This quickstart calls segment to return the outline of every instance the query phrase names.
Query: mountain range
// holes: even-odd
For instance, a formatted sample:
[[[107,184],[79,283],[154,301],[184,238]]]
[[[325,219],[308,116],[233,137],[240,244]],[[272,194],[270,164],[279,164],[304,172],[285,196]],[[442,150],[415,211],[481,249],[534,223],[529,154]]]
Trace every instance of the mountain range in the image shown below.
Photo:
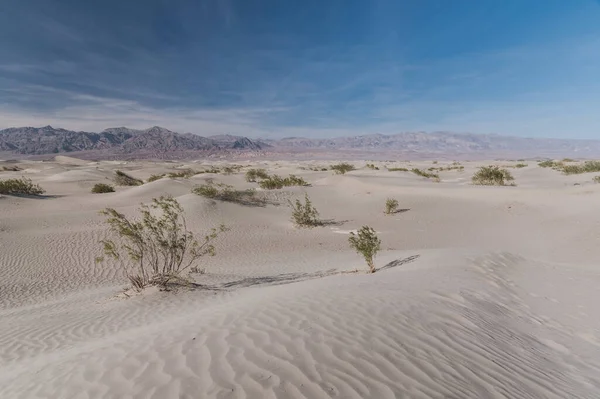
[[[68,130],[47,126],[39,128],[22,127],[0,130],[0,152],[28,155],[37,155],[63,153],[91,154],[95,157],[128,158],[170,158],[193,157],[199,153],[221,155],[247,153],[269,154],[276,153],[301,154],[339,152],[369,154],[412,154],[480,156],[508,155],[517,156],[563,156],[600,157],[600,140],[524,138],[497,135],[447,132],[415,132],[390,135],[377,134],[321,139],[294,137],[278,139],[253,139],[241,136],[219,135],[205,137],[189,133],[182,134],[157,126],[142,130],[119,127],[106,129],[99,133]]]

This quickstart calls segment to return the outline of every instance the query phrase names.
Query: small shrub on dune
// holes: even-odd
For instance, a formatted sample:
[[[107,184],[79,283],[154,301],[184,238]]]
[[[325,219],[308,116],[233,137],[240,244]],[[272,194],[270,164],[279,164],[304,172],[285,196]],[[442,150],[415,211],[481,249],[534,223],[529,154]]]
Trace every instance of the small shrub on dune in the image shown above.
[[[398,209],[399,203],[397,200],[392,198],[388,198],[386,201],[385,206],[385,214],[390,215],[396,213]]]
[[[543,168],[552,168],[556,166],[557,165],[555,161],[550,160],[546,160],[538,163],[538,167],[539,166]]]
[[[115,179],[114,177],[115,184],[122,186],[138,186],[143,184],[143,181],[135,178],[119,170],[116,170],[115,173]]]
[[[246,172],[245,177],[246,181],[249,182],[255,182],[258,180],[263,179],[267,179],[270,177],[269,176],[265,169],[251,169]]]
[[[363,256],[369,268],[369,273],[373,273],[376,271],[374,263],[374,259],[381,246],[381,241],[378,237],[374,229],[368,226],[364,226],[356,232],[358,233],[350,232],[349,242],[351,246],[355,251]]]
[[[335,164],[330,167],[336,174],[344,174],[350,171],[352,171],[356,169],[354,165],[347,163],[338,163],[340,164]]]
[[[35,184],[28,178],[22,177],[22,178],[2,180],[0,182],[0,194],[11,195],[41,195],[45,193],[45,191],[42,187],[37,184]]]
[[[298,198],[293,204],[291,201],[288,201],[290,206],[292,210],[292,220],[297,227],[313,227],[321,225],[321,221],[319,219],[319,213],[313,205],[308,196],[308,194],[305,194],[305,199],[303,204]]]
[[[251,189],[245,190],[236,190],[233,186],[221,184],[214,185],[210,183],[208,184],[204,184],[196,187],[191,191],[195,194],[208,198],[250,206],[262,206],[266,205],[266,200],[256,197],[256,191]]]
[[[600,183],[600,176],[595,176],[592,180],[596,183]]]
[[[480,167],[478,171],[473,175],[472,179],[472,183],[475,185],[504,186],[508,183],[513,181],[514,179],[512,175],[508,170],[499,168],[498,166],[488,166],[486,167]]]
[[[439,180],[439,175],[435,173],[430,173],[417,168],[413,168],[411,171],[415,174],[426,178],[437,179]]]
[[[563,165],[561,169],[563,173],[568,175],[573,174],[580,174],[585,173],[600,172],[600,161],[587,161],[580,165]]]
[[[379,167],[375,166],[377,165],[367,163],[366,166],[366,168],[373,170],[379,170]]]
[[[391,172],[396,171],[408,172],[409,170],[409,169],[402,167],[393,167],[391,168],[387,168],[387,170]]]
[[[562,162],[565,163],[572,162],[576,162],[576,160],[569,158],[566,158],[562,159]]]
[[[189,178],[197,174],[197,172],[193,170],[189,169],[188,169],[177,172],[172,172],[168,174],[169,179],[170,178]]]
[[[156,181],[162,179],[165,175],[166,174],[161,174],[159,175],[151,175],[148,179],[147,181],[150,182]]]
[[[5,171],[21,171],[22,169],[20,167],[16,166],[4,166],[2,170]]]
[[[264,189],[280,189],[284,187],[299,186],[307,186],[309,185],[303,178],[293,175],[283,178],[277,175],[272,175],[265,179],[264,179],[259,182],[259,186]]]
[[[185,281],[181,274],[190,267],[194,266],[201,257],[206,255],[215,256],[215,249],[213,243],[219,234],[227,230],[224,226],[213,229],[201,240],[197,240],[192,232],[187,229],[183,210],[178,201],[171,197],[162,197],[153,199],[151,206],[141,205],[139,210],[141,218],[134,220],[128,218],[114,209],[108,207],[100,213],[107,217],[106,222],[109,226],[112,234],[116,237],[116,241],[111,239],[102,240],[104,256],[99,257],[95,260],[100,263],[107,257],[119,263],[123,268],[133,288],[138,291],[150,285],[165,287],[172,281]]]
[[[528,165],[523,163],[519,163],[515,165],[515,168],[524,168],[528,166]]]
[[[99,184],[95,184],[91,190],[92,193],[108,193],[115,192],[114,188],[108,184],[98,183]]]

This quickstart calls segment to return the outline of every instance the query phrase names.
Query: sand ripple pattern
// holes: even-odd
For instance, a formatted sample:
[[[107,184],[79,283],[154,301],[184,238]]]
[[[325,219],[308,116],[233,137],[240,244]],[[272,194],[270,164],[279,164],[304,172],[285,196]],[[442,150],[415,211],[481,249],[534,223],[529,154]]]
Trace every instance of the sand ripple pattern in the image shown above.
[[[522,259],[508,255],[494,255],[435,270],[391,269],[372,276],[360,275],[330,276],[323,279],[271,287],[246,288],[230,293],[188,292],[169,302],[157,297],[97,303],[87,306],[88,318],[76,315],[50,332],[42,320],[33,320],[23,330],[4,328],[1,357],[0,397],[15,398],[345,398],[597,398],[600,387],[600,368],[573,352],[557,350],[540,339],[546,331],[540,331],[514,276]],[[64,318],[72,309],[58,303],[52,311]],[[25,313],[8,316],[8,321],[27,325]],[[597,356],[598,348],[590,344],[586,349]],[[23,342],[36,342],[39,346],[24,347]]]

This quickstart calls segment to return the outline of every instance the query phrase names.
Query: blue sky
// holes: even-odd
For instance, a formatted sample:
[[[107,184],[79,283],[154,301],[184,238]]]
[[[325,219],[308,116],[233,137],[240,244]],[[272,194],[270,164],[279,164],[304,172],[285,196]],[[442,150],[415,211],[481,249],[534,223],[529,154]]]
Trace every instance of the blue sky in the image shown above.
[[[600,138],[600,3],[596,0],[366,0],[362,1],[344,0],[209,0],[205,1],[119,0],[6,0],[0,6],[0,127],[50,125],[79,130],[98,131],[107,127],[124,126],[139,128],[160,125],[176,131],[205,135],[226,133],[267,137],[325,137],[379,133],[390,134],[408,131],[446,131],[501,134],[534,137]]]

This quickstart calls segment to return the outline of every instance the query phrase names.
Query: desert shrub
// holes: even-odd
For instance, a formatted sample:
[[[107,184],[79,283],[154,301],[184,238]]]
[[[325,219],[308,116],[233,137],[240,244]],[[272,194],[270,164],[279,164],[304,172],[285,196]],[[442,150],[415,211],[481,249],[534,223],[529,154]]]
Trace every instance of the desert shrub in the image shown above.
[[[439,175],[435,173],[430,173],[426,171],[420,170],[422,169],[413,168],[411,171],[415,174],[426,178],[439,179]]]
[[[221,169],[214,167],[210,167],[210,168],[203,171],[201,172],[204,173],[210,173],[214,174],[222,172],[221,171]]]
[[[387,170],[391,172],[395,171],[399,171],[408,172],[409,170],[409,169],[402,167],[395,167],[391,168],[387,168]]]
[[[562,159],[562,162],[576,162],[576,160],[569,158],[566,158]]]
[[[290,200],[289,205],[292,209],[292,216],[291,218],[295,225],[299,227],[313,227],[321,225],[319,218],[319,213],[313,205],[309,198],[307,194],[305,194],[305,199],[303,204],[298,198],[293,204]]]
[[[110,239],[101,241],[104,255],[96,259],[99,263],[107,257],[120,263],[133,288],[139,291],[150,285],[167,286],[172,280],[184,280],[180,274],[196,263],[201,256],[208,255],[213,256],[215,252],[213,242],[219,234],[227,229],[223,226],[212,230],[199,242],[187,228],[183,209],[175,198],[163,196],[157,199],[153,199],[150,206],[142,204],[139,209],[142,218],[133,221],[112,208],[107,208],[100,213],[107,217],[106,222],[117,241]]]
[[[198,186],[192,189],[192,193],[208,198],[250,206],[262,206],[266,205],[266,200],[256,197],[256,191],[251,189],[245,190],[236,190],[232,185],[216,184],[209,183]]]
[[[22,169],[20,167],[16,166],[4,166],[3,169],[3,171],[21,171]]]
[[[229,175],[237,172],[243,167],[240,165],[229,165],[231,166],[227,166],[222,169],[222,174]]]
[[[260,179],[267,179],[270,177],[269,176],[265,169],[251,169],[246,172],[245,177],[246,181],[249,182],[255,182]]]
[[[436,161],[432,161],[433,164],[438,164],[438,163],[437,159]]]
[[[356,232],[358,233],[351,232],[349,238],[349,242],[352,248],[356,249],[356,252],[362,255],[367,263],[370,273],[374,273],[375,271],[374,259],[381,246],[381,241],[378,237],[374,229],[368,226],[364,226]]]
[[[528,165],[523,163],[519,163],[515,165],[515,168],[524,168],[528,166]]]
[[[151,175],[148,179],[147,181],[150,182],[152,182],[160,179],[164,177],[166,175],[164,174],[161,174],[157,175]]]
[[[309,185],[303,178],[293,175],[283,178],[277,175],[272,175],[264,179],[259,182],[259,186],[264,189],[280,189],[284,187],[299,186],[307,186]]]
[[[377,165],[367,163],[366,166],[368,169],[375,170],[379,170],[379,167],[375,166]]]
[[[595,176],[592,180],[596,183],[600,183],[600,176]]]
[[[396,199],[390,198],[389,197],[386,201],[385,206],[385,213],[389,215],[392,214],[396,213],[399,205],[399,203]]]
[[[42,187],[37,184],[35,184],[28,178],[23,177],[21,178],[0,180],[0,194],[11,195],[40,195],[45,193],[45,191]]]
[[[563,165],[560,169],[563,173],[568,175],[572,174],[576,174],[596,172],[600,172],[600,161],[587,161],[582,164],[578,165]]]
[[[115,184],[122,186],[138,186],[143,184],[143,181],[142,181],[131,176],[119,170],[116,170],[115,173],[115,179],[114,177]]]
[[[177,172],[172,172],[167,175],[170,178],[189,178],[197,174],[197,171],[191,170],[192,169],[187,169]]]
[[[552,168],[556,166],[556,162],[551,160],[546,160],[538,163],[538,167],[539,166],[543,168],[548,168],[548,167]]]
[[[331,170],[334,170],[336,174],[344,174],[350,171],[352,171],[356,169],[354,165],[347,163],[338,163],[340,164],[331,165]]]
[[[498,166],[489,166],[485,167],[480,167],[478,171],[473,175],[472,180],[473,185],[490,185],[505,186],[509,182],[513,181],[514,179],[510,172],[508,170],[499,168]]]
[[[113,187],[107,184],[99,183],[97,184],[95,184],[91,190],[92,193],[110,193],[115,191]]]

